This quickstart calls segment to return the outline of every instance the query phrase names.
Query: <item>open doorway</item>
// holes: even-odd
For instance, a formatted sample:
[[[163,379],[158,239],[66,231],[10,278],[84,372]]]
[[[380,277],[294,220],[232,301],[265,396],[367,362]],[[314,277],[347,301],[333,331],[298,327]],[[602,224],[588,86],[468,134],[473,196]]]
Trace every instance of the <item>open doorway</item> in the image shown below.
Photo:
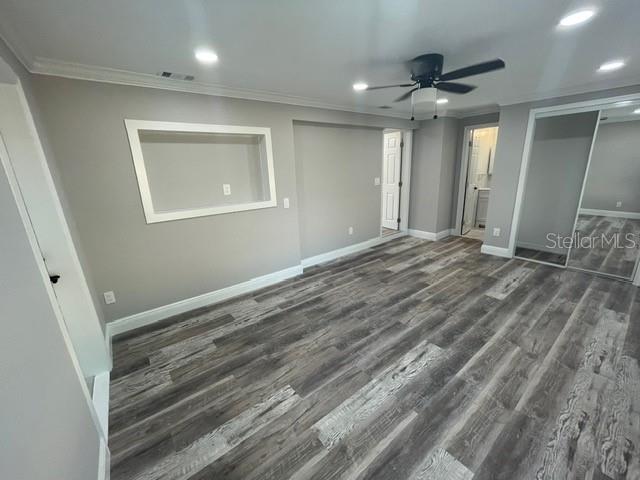
[[[376,178],[376,184],[381,185],[381,219],[380,236],[385,237],[408,231],[409,194],[412,142],[412,130],[406,130],[384,129],[383,134],[383,148],[381,178]]]
[[[498,125],[492,124],[490,125],[466,127],[461,168],[461,180],[458,211],[457,228],[460,235],[484,241],[488,207],[491,190],[491,183],[498,132]]]

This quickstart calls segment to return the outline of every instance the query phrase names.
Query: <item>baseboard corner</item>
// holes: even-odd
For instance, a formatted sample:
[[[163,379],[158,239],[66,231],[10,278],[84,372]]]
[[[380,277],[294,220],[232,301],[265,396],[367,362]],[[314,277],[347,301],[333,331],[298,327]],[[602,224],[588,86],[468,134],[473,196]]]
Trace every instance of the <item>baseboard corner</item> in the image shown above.
[[[508,248],[494,246],[483,244],[481,247],[481,253],[500,257],[507,258],[512,258],[512,254]]]

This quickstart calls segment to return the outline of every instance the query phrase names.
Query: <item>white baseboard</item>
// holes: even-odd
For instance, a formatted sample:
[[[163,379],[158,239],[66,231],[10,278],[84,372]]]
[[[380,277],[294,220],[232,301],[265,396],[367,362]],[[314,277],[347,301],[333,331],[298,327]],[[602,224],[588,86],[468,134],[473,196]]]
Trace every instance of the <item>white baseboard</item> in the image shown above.
[[[154,323],[160,320],[192,310],[217,303],[227,299],[257,290],[294,277],[301,274],[304,270],[300,264],[292,267],[282,270],[214,291],[135,314],[121,318],[107,324],[107,331],[110,338],[116,335]]]
[[[437,233],[424,231],[415,229],[409,229],[408,233],[411,236],[432,241],[437,241],[445,238],[449,236],[454,234],[455,229],[449,229],[443,230]]]
[[[491,255],[507,258],[512,258],[511,251],[507,248],[499,247],[483,244],[481,247],[481,253]]]
[[[105,439],[100,439],[99,451],[97,479],[100,480],[110,480],[110,452]]]
[[[92,400],[104,438],[108,439],[109,404],[109,398],[110,372],[108,371],[95,376],[93,380]]]
[[[382,237],[378,237],[359,243],[314,256],[302,259],[301,264],[303,268],[309,267],[334,260],[341,257],[362,251],[381,244],[407,235],[405,232],[399,232],[395,234]]]
[[[640,213],[636,212],[613,211],[605,210],[591,209],[581,208],[579,213],[584,215],[605,216],[619,218],[640,219]]]

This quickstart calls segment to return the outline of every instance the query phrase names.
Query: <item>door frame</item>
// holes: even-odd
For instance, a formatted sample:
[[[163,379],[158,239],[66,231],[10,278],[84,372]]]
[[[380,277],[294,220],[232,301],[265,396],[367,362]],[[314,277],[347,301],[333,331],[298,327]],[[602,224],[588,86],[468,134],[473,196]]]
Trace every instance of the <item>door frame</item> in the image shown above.
[[[49,286],[55,294],[64,319],[65,329],[70,338],[84,377],[89,378],[111,369],[111,358],[108,341],[106,337],[63,211],[44,150],[27,98],[20,82],[13,83],[1,82],[2,95],[6,95],[7,105],[2,110],[3,139],[7,156],[5,160],[17,183],[20,199],[24,203],[40,252],[43,247],[43,241],[48,242],[44,247],[55,253],[54,262],[55,273],[67,274],[67,283],[64,291]]]
[[[408,228],[410,196],[410,185],[412,156],[413,130],[407,129],[387,128],[383,129],[382,142],[382,153],[380,159],[381,163],[380,192],[379,236],[382,237],[383,196],[382,181],[382,173],[384,166],[384,134],[401,131],[402,135],[401,162],[401,179],[402,185],[400,189],[399,216],[401,220],[397,234],[386,236],[388,238],[402,235],[408,233]]]
[[[488,123],[476,124],[465,126],[464,129],[462,144],[462,152],[459,161],[459,167],[458,171],[460,172],[458,186],[457,205],[455,231],[454,235],[458,236],[462,236],[462,222],[464,210],[468,168],[469,162],[469,143],[471,138],[470,136],[472,131],[478,129],[496,127],[500,126],[498,122],[492,122]]]
[[[509,239],[506,257],[514,258],[517,235],[519,229],[524,197],[524,191],[526,184],[535,128],[536,119],[576,113],[595,111],[600,110],[604,107],[619,102],[631,100],[636,101],[640,100],[640,94],[621,95],[623,96],[606,97],[585,101],[530,109],[528,119],[522,156],[520,162],[520,169],[513,212],[510,226]],[[638,268],[634,280],[634,285],[640,285],[640,268]]]

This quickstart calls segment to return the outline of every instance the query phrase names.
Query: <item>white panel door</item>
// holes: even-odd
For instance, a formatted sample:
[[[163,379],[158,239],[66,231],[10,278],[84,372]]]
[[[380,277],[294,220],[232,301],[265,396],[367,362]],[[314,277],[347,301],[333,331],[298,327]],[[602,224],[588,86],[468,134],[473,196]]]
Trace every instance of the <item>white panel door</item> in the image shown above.
[[[384,133],[383,158],[382,191],[382,226],[386,228],[398,230],[398,225],[400,193],[401,163],[402,148],[401,150],[402,132]]]

